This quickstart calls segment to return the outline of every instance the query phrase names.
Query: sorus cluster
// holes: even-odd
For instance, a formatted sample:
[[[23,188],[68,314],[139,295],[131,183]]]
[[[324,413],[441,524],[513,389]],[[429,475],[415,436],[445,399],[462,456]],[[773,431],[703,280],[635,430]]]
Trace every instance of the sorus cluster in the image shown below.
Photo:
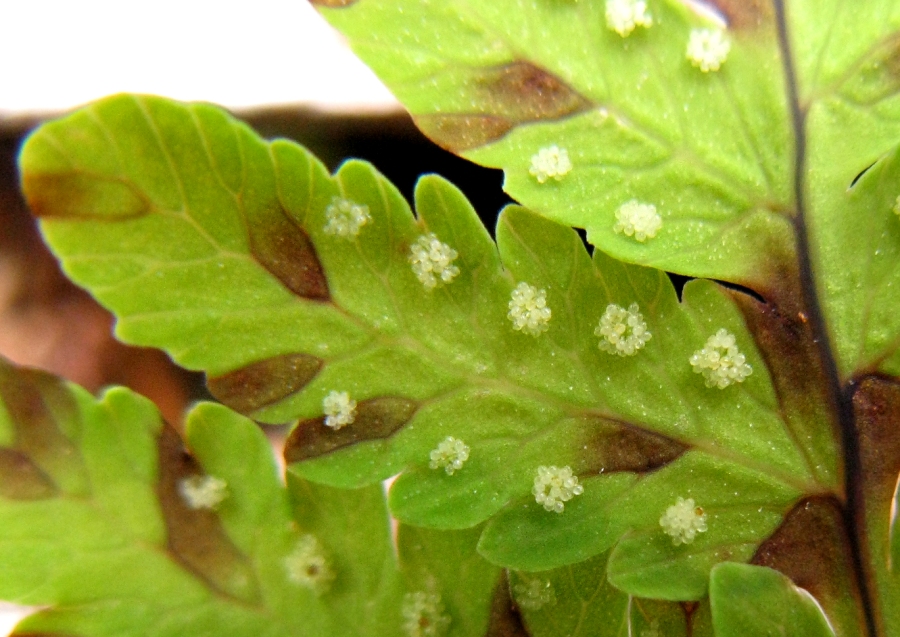
[[[668,507],[659,522],[665,533],[672,537],[673,545],[688,544],[693,542],[698,532],[707,532],[707,516],[701,507],[697,506],[692,498],[685,499],[678,496],[676,503]]]
[[[416,276],[426,289],[431,290],[441,285],[450,283],[461,271],[453,262],[458,256],[458,252],[447,244],[440,241],[434,233],[429,233],[418,238],[410,248],[409,261]]]
[[[430,469],[437,469],[443,468],[448,475],[452,475],[461,468],[465,462],[469,458],[470,448],[462,441],[449,435],[448,437],[441,441],[435,449],[430,452]]]
[[[405,594],[402,610],[404,621],[403,626],[406,633],[409,637],[439,637],[445,633],[451,622],[450,618],[444,611],[444,607],[439,594],[435,593],[418,592]]]
[[[324,424],[333,430],[337,430],[354,422],[356,415],[356,409],[357,405],[356,401],[350,398],[348,392],[340,392],[333,390],[323,399],[323,411],[326,417]]]
[[[723,389],[735,383],[740,383],[752,373],[752,367],[746,363],[746,359],[737,346],[735,336],[724,329],[719,329],[714,335],[709,337],[704,347],[693,354],[689,360],[694,372],[703,375],[707,387],[716,387]]]
[[[722,29],[693,29],[690,34],[686,52],[686,56],[691,63],[705,73],[712,71],[718,71],[727,58],[731,47],[730,41]]]
[[[326,234],[351,239],[359,235],[361,228],[372,221],[368,206],[359,204],[351,200],[335,196],[325,211],[326,223],[323,229]]]
[[[631,200],[620,206],[615,213],[616,221],[613,227],[614,232],[628,236],[633,236],[637,241],[642,242],[649,238],[654,238],[662,226],[662,220],[655,206],[651,204],[642,203],[636,200]]]
[[[537,610],[547,605],[552,605],[556,603],[555,593],[551,582],[537,578],[526,578],[521,575],[518,575],[521,581],[514,586],[513,590],[515,594],[516,602],[522,607],[531,610]]]
[[[637,26],[648,28],[653,24],[652,17],[648,11],[646,0],[607,0],[605,7],[605,14],[607,26],[624,38],[631,34]]]
[[[595,335],[600,337],[599,347],[604,351],[621,356],[631,356],[637,353],[650,339],[651,335],[636,303],[632,303],[627,310],[615,304],[608,305],[595,331]]]
[[[178,485],[179,492],[189,508],[197,510],[201,509],[214,510],[228,497],[227,483],[223,480],[210,475],[192,475],[181,480]]]
[[[521,281],[511,293],[511,299],[508,304],[509,310],[507,316],[512,323],[515,330],[534,336],[538,336],[549,329],[549,323],[552,313],[546,302],[546,291]]]
[[[562,513],[564,509],[564,503],[569,501],[574,497],[583,493],[583,486],[579,484],[578,478],[573,473],[570,467],[566,466],[561,468],[554,466],[539,466],[534,479],[534,485],[532,491],[537,503],[542,505],[548,511]]]
[[[541,184],[546,183],[550,178],[559,181],[572,170],[572,164],[567,151],[565,148],[561,148],[556,145],[549,146],[551,147],[542,148],[535,154],[531,158],[530,174]]]
[[[317,539],[312,534],[307,534],[300,537],[294,549],[284,560],[284,565],[289,579],[293,582],[309,589],[318,595],[326,592],[335,578],[335,575],[325,554]]]

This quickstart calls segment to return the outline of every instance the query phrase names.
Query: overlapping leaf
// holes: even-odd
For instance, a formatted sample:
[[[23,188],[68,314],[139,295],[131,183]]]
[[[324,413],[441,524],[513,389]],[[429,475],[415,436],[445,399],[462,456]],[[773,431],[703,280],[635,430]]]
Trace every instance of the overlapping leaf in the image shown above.
[[[802,635],[810,637],[830,637],[834,635],[834,630],[813,598],[792,584],[788,578],[772,570],[754,566],[728,563],[720,565],[713,570],[710,591],[713,626],[718,637],[785,635]]]
[[[510,588],[514,599],[521,610],[525,626],[533,637],[553,637],[559,635],[578,637],[597,634],[612,637],[645,637],[678,636],[712,637],[712,630],[708,603],[684,605],[630,597],[609,585],[606,576],[606,555],[600,555],[582,563],[540,573],[514,572],[510,573]]]
[[[716,22],[676,0],[647,1],[652,27],[638,27],[625,38],[609,26],[604,2],[522,2],[518,0],[432,2],[415,0],[361,1],[334,8],[316,1],[325,17],[348,37],[356,53],[374,69],[410,111],[423,131],[439,143],[480,163],[505,169],[505,189],[519,202],[548,217],[588,230],[589,241],[618,258],[679,272],[742,282],[758,289],[767,288],[783,268],[793,268],[795,250],[790,222],[795,207],[791,173],[794,144],[773,12],[765,3],[721,2],[736,14],[728,33],[731,49],[720,71],[704,73],[689,62],[685,54],[692,29],[719,29]],[[664,223],[657,236],[643,243],[614,231],[616,209],[631,199],[655,205]],[[562,180],[540,183],[529,172],[532,155],[555,144],[568,152],[573,168]]]
[[[748,560],[801,495],[830,489],[838,475],[832,439],[808,434],[816,421],[773,386],[767,367],[779,364],[776,351],[756,350],[752,332],[764,332],[761,305],[701,280],[687,285],[680,303],[665,274],[587,254],[576,233],[514,206],[502,214],[494,244],[461,194],[438,177],[423,178],[416,191],[417,221],[391,185],[364,163],[347,162],[333,179],[304,149],[284,141],[268,144],[211,107],[124,96],[105,100],[32,135],[21,156],[26,193],[66,271],[118,314],[118,333],[127,340],[166,349],[181,363],[209,372],[211,389],[226,403],[269,422],[302,418],[285,451],[295,473],[333,486],[356,487],[404,471],[391,490],[391,508],[402,521],[438,528],[471,528],[490,518],[479,549],[498,564],[540,570],[585,559],[609,549],[627,532],[611,563],[618,586],[636,593],[680,600],[702,598],[711,565],[725,559]],[[723,390],[707,387],[688,360],[720,328],[732,332],[754,371],[746,381]],[[608,304],[639,305],[653,338],[636,356],[623,358],[600,350],[594,328]],[[432,290],[425,289],[409,265],[410,244],[431,232],[458,252],[459,276]],[[586,489],[560,515],[543,510],[530,495],[536,469],[547,465],[571,467]],[[694,497],[710,517],[711,530],[689,547],[675,547],[659,527],[659,516],[679,497]],[[546,291],[552,317],[547,332],[536,337],[515,331],[507,316],[511,290],[521,281]],[[325,233],[327,211],[337,196],[367,207],[372,220],[352,239]],[[429,454],[448,434],[464,440],[472,452],[464,468],[452,476],[429,468]],[[358,403],[354,423],[337,431],[323,424],[323,399],[333,391],[346,392]],[[122,208],[123,191],[141,206]]]
[[[899,8],[890,0],[878,0],[860,5],[839,1],[791,0],[767,2],[714,1],[707,3],[720,14],[731,47],[719,71],[704,73],[690,64],[685,48],[692,28],[721,28],[680,0],[647,1],[652,23],[623,37],[611,29],[604,2],[504,2],[391,0],[320,6],[323,15],[349,38],[355,51],[378,73],[434,140],[472,160],[506,170],[506,189],[518,201],[551,218],[585,228],[592,243],[620,259],[684,273],[742,282],[766,295],[779,293],[772,283],[798,268],[793,236],[809,242],[818,284],[844,375],[879,367],[894,375],[900,330],[894,318],[897,301],[893,253],[899,231],[892,210],[900,193],[887,155],[900,139]],[[657,237],[643,243],[614,232],[616,208],[633,199],[656,205],[664,224]],[[531,156],[552,144],[567,149],[574,168],[560,182],[539,183],[529,172]],[[876,162],[875,174],[848,192],[851,182]],[[782,18],[785,37],[777,37]],[[793,74],[785,76],[785,59]],[[844,255],[860,255],[850,263]]]
[[[475,555],[473,532],[430,533],[401,527],[398,533],[399,560],[393,548],[381,485],[357,491],[335,490],[292,479],[290,495],[279,480],[270,444],[254,424],[218,405],[199,405],[188,417],[187,442],[195,456],[187,455],[177,434],[163,423],[149,402],[123,389],[108,390],[99,401],[42,373],[15,369],[4,362],[0,368],[2,489],[0,493],[0,599],[46,607],[21,622],[14,634],[79,635],[389,635],[403,630],[405,594],[428,593],[440,615],[449,618],[449,635],[472,635],[487,632],[494,593],[501,581],[499,570]],[[226,497],[214,508],[193,508],[182,482],[192,476],[214,477],[227,483]],[[323,573],[323,562],[295,553],[308,537],[316,537],[315,556],[322,557],[333,578],[315,579]],[[449,549],[462,557],[452,563],[436,558]]]

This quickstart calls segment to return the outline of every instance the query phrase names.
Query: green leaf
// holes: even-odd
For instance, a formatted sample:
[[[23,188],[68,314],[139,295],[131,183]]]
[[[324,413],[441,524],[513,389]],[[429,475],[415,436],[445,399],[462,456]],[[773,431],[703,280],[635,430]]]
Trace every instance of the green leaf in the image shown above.
[[[537,573],[512,572],[510,576],[510,588],[531,637],[555,637],[559,635],[582,637],[593,635],[600,637],[711,637],[713,633],[708,602],[687,605],[630,597],[610,585],[606,578],[606,555],[600,555],[579,564]]]
[[[709,568],[719,559],[748,559],[800,496],[832,488],[838,476],[834,444],[826,435],[810,436],[816,418],[777,393],[767,368],[779,352],[759,351],[753,345],[763,308],[748,298],[702,280],[685,286],[681,303],[664,273],[616,262],[598,251],[591,260],[576,233],[515,206],[502,212],[495,247],[462,194],[437,176],[424,177],[416,188],[417,221],[391,185],[366,164],[350,161],[331,179],[304,149],[286,142],[266,144],[212,108],[125,96],[110,98],[36,132],[21,155],[25,184],[81,172],[93,161],[82,139],[91,126],[103,124],[106,141],[135,152],[149,167],[114,173],[154,205],[138,218],[97,219],[87,212],[58,218],[53,207],[44,209],[42,226],[69,273],[118,314],[120,336],[165,348],[178,360],[208,370],[212,392],[227,403],[270,422],[301,418],[284,452],[296,475],[334,486],[357,487],[401,473],[389,495],[392,513],[410,525],[463,530],[490,520],[479,547],[496,564],[526,569],[545,569],[579,561],[610,549],[626,531],[655,543],[660,552],[624,558],[619,586],[639,594],[654,562],[687,559],[690,552],[673,545],[660,527],[659,518],[680,497],[694,497],[714,523],[702,560],[696,560],[687,579],[674,567],[656,573],[655,594],[668,599],[702,598]],[[754,373],[724,390],[706,385],[689,360],[721,328],[731,333]],[[603,352],[595,329],[610,304],[627,307],[636,302],[652,336],[635,357]],[[429,232],[458,252],[453,281],[428,290],[410,267],[410,245]],[[570,467],[586,489],[559,515],[537,505],[531,491],[540,466]],[[511,291],[522,282],[544,291],[552,315],[545,334],[516,332],[509,317]],[[272,235],[269,246],[305,246],[294,264],[303,272],[317,272],[325,295],[315,299],[292,292],[285,262],[264,260],[252,241]],[[352,240],[324,232],[334,193],[368,208],[369,221]],[[470,449],[468,464],[453,475],[430,468],[430,454],[450,434]],[[107,271],[125,272],[137,246],[158,242],[167,237],[168,254],[155,257],[149,269],[106,282]],[[335,391],[357,402],[353,423],[336,431],[325,424],[325,401]],[[144,174],[165,173],[174,192],[153,193]],[[222,282],[216,289],[198,269],[211,267]],[[51,148],[69,163],[54,163],[44,155]],[[217,135],[210,138],[204,122],[216,122]],[[126,123],[137,116],[148,128]],[[554,538],[535,549],[536,538]]]
[[[793,142],[775,25],[769,5],[757,2],[743,10],[743,20],[726,33],[732,47],[720,71],[705,73],[688,62],[686,50],[692,29],[716,28],[715,23],[674,0],[647,2],[653,25],[622,37],[608,26],[604,3],[498,1],[489,3],[461,0],[452,3],[393,0],[386,2],[358,2],[342,8],[321,8],[322,14],[348,38],[355,52],[375,70],[412,114],[423,131],[441,145],[485,165],[504,168],[506,189],[517,201],[550,218],[587,229],[590,242],[615,257],[687,274],[716,277],[763,288],[795,259],[790,220],[794,206],[790,171]],[[614,232],[616,210],[631,199],[655,205],[664,223],[657,236],[645,242]],[[554,144],[567,150],[573,168],[562,180],[539,183],[529,172],[533,155]]]
[[[123,389],[110,389],[98,400],[43,373],[17,369],[0,361],[0,391],[6,435],[0,453],[0,471],[4,477],[0,498],[0,599],[45,607],[18,624],[15,634],[142,635],[395,635],[403,627],[406,595],[426,590],[449,621],[449,636],[485,633],[501,573],[474,553],[475,532],[450,533],[422,532],[401,527],[398,535],[399,559],[395,552],[381,485],[352,492],[317,486],[292,478],[289,493],[281,482],[269,442],[254,424],[219,405],[201,404],[188,415],[186,439],[191,455],[149,402]],[[211,495],[189,491],[186,480],[200,476],[224,481]],[[441,559],[447,550],[468,556],[457,563]]]
[[[900,269],[897,264],[900,259],[900,218],[894,209],[900,210],[898,181],[900,177],[897,150],[895,149],[868,169],[852,187],[842,189],[818,204],[821,218],[817,219],[818,261],[823,277],[823,304],[828,318],[842,376],[848,378],[855,375],[882,371],[892,375],[900,374],[900,322],[896,310],[900,301]],[[859,259],[847,259],[845,255],[861,255]],[[846,172],[843,179],[854,178]]]
[[[815,600],[805,591],[794,586],[789,579],[770,569],[742,564],[724,563],[713,568],[710,581],[710,598],[713,624],[717,637],[766,637],[778,635],[802,635],[806,637],[832,637],[835,633]]]

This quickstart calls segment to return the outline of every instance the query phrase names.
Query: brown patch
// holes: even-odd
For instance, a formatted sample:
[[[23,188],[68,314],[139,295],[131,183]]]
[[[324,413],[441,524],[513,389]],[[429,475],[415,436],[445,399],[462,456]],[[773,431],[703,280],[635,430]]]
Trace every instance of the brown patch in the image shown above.
[[[475,148],[501,138],[516,126],[533,122],[560,119],[586,111],[593,107],[592,102],[577,92],[555,75],[528,62],[518,61],[507,64],[474,70],[462,88],[471,100],[472,108],[471,112],[423,114],[414,116],[415,122],[427,136],[446,149],[457,152]]]
[[[787,515],[778,530],[758,548],[751,563],[776,569],[791,579],[796,585],[809,591],[822,605],[839,634],[865,634],[863,618],[857,614],[862,601],[855,581],[847,536],[844,529],[841,511],[834,500],[822,497],[812,497],[799,502]],[[855,620],[856,625],[840,625]]]
[[[327,301],[330,297],[326,278],[312,241],[300,225],[291,220],[279,204],[274,203],[266,207],[245,211],[251,253],[258,262],[277,278],[293,293],[310,300]]]
[[[172,557],[217,593],[249,603],[260,602],[260,594],[253,570],[245,556],[238,551],[227,536],[218,517],[212,511],[191,509],[184,501],[179,491],[180,481],[190,476],[204,474],[196,462],[185,450],[180,438],[172,427],[165,425],[158,441],[160,481],[157,490],[161,511],[166,525],[168,538],[168,549]]]
[[[55,485],[50,478],[25,455],[16,451],[0,448],[0,497],[13,500],[35,500],[53,497],[58,493]]]
[[[772,23],[774,15],[772,0],[707,0],[713,9],[718,10],[726,19],[729,29],[736,30],[748,30],[756,28],[765,23]]]
[[[878,511],[889,512],[900,467],[900,386],[895,382],[880,378],[870,377],[862,380],[853,396],[853,404],[856,415],[861,460],[864,490],[867,508],[875,507]]]
[[[309,0],[312,5],[317,6],[321,6],[331,8],[341,8],[350,6],[359,1],[357,0]]]
[[[42,173],[26,173],[22,180],[22,188],[29,206],[35,216],[45,218],[71,218],[101,220],[119,220],[138,217],[150,211],[150,203],[130,184],[124,180],[75,172],[50,174]]]
[[[334,430],[324,425],[325,418],[321,417],[300,422],[289,435],[284,447],[284,458],[288,464],[327,454],[341,448],[370,440],[385,439],[389,437],[405,425],[413,416],[418,407],[417,403],[403,398],[391,397],[381,397],[360,402],[357,407],[356,417],[353,424]]]
[[[520,123],[532,121],[557,119],[588,110],[593,104],[575,91],[559,78],[545,70],[525,61],[518,61],[506,65],[484,69],[473,81],[477,95],[486,106],[489,113]]]
[[[615,424],[597,419],[597,430],[588,443],[588,451],[592,456],[588,470],[603,473],[624,471],[635,472],[644,472],[656,469],[675,460],[687,451],[688,447],[678,442],[657,434]]]
[[[485,637],[529,637],[530,635],[524,624],[518,608],[511,598],[508,571],[502,570],[500,580],[494,590],[492,600],[488,625]]]
[[[413,116],[414,122],[427,137],[446,150],[457,153],[484,145],[498,140],[505,136],[515,125],[507,119],[502,117],[486,115],[454,115],[434,114]]]
[[[834,403],[828,391],[829,382],[823,367],[813,332],[814,327],[798,304],[802,294],[783,294],[784,304],[764,303],[740,291],[729,290],[730,295],[740,310],[769,371],[781,407],[797,445],[811,453],[810,469],[816,472],[817,458],[826,458],[840,439],[839,426],[835,418],[837,408],[828,409]],[[823,436],[823,426],[830,427],[831,437]],[[816,476],[824,483],[829,483],[825,474]],[[818,441],[821,447],[817,449],[808,449]]]
[[[48,374],[35,370],[17,368],[5,362],[0,362],[0,397],[14,427],[16,439],[12,447],[44,474],[52,476],[58,473],[81,472],[80,455],[77,449],[58,427],[56,417],[66,418],[69,426],[76,430],[79,426],[77,409],[72,398],[60,380]]]
[[[301,353],[289,353],[253,363],[242,368],[217,377],[208,379],[207,386],[214,397],[229,407],[243,414],[250,414],[266,406],[274,404],[306,386],[319,372],[323,364],[320,358]]]

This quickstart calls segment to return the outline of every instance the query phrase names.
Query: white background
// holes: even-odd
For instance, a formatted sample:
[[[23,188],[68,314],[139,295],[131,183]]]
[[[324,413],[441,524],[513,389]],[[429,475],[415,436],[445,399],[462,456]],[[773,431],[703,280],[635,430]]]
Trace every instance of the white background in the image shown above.
[[[278,104],[307,104],[329,109],[396,108],[392,96],[366,67],[353,56],[339,37],[305,0],[257,0],[240,3],[221,0],[0,0],[0,118],[31,111],[58,112],[112,93],[124,91],[160,94],[182,100],[205,100],[233,108]]]

